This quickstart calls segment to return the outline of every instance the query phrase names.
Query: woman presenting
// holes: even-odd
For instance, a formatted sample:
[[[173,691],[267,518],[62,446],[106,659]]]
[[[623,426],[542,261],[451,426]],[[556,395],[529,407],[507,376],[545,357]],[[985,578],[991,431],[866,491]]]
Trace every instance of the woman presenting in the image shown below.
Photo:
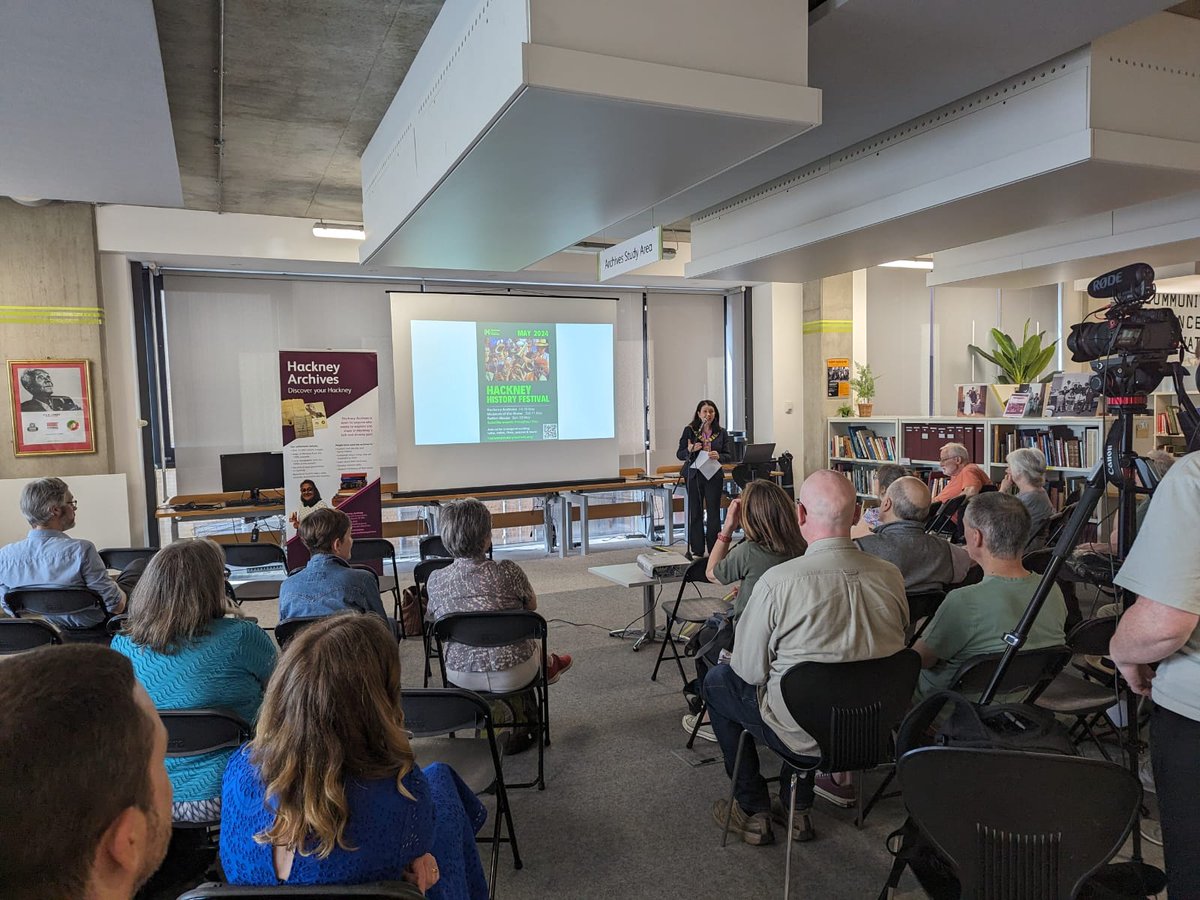
[[[702,400],[697,407],[692,421],[683,429],[676,457],[683,461],[688,501],[688,557],[707,555],[716,542],[721,525],[720,499],[725,473],[720,469],[708,479],[692,465],[701,453],[723,464],[733,461],[733,447],[727,431],[720,427],[718,407],[710,400]]]

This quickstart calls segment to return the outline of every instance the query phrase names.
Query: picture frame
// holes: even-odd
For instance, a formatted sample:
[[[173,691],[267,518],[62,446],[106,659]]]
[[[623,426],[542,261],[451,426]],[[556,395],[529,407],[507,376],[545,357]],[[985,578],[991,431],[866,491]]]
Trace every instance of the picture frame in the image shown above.
[[[45,455],[96,453],[95,421],[93,411],[90,376],[90,361],[86,359],[26,359],[8,361],[9,394],[13,430],[14,452],[17,457]]]
[[[986,417],[988,410],[988,385],[984,383],[966,383],[956,385],[956,416],[961,417]]]

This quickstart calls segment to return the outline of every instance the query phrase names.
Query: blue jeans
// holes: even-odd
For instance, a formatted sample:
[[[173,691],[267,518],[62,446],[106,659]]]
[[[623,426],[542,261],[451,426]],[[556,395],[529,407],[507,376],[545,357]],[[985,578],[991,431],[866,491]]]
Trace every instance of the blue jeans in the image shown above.
[[[766,781],[761,774],[757,743],[762,743],[781,756],[780,785],[780,799],[786,807],[790,797],[790,778],[795,770],[788,760],[815,767],[819,759],[795,755],[762,719],[759,708],[757,688],[741,679],[729,665],[718,665],[708,671],[703,687],[712,728],[722,751],[726,772],[734,781],[734,798],[742,810],[749,815],[770,811],[770,799]],[[800,771],[796,801],[797,811],[811,808],[813,797],[813,773]],[[739,742],[744,731],[751,736],[743,752],[740,769],[735,777],[733,769]]]

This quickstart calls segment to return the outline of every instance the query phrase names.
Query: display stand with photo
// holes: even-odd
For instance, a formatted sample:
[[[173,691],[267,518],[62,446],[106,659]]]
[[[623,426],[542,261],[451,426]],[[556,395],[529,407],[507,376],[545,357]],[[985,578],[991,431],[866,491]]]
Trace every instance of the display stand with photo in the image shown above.
[[[40,360],[8,360],[8,368],[15,455],[22,456],[95,452],[95,432],[90,381],[90,362],[85,359],[44,359]]]

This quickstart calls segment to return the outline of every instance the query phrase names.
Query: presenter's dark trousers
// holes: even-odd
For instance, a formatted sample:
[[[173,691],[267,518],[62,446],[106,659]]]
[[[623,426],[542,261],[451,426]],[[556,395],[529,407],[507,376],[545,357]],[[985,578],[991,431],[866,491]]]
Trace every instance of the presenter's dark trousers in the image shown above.
[[[694,470],[687,478],[688,506],[688,542],[691,553],[697,556],[706,554],[714,546],[721,527],[721,507],[720,502],[724,476],[723,471],[719,471],[712,479],[707,479]]]
[[[1150,731],[1152,763],[1160,814],[1169,897],[1200,898],[1200,723],[1157,705],[1152,714]]]

